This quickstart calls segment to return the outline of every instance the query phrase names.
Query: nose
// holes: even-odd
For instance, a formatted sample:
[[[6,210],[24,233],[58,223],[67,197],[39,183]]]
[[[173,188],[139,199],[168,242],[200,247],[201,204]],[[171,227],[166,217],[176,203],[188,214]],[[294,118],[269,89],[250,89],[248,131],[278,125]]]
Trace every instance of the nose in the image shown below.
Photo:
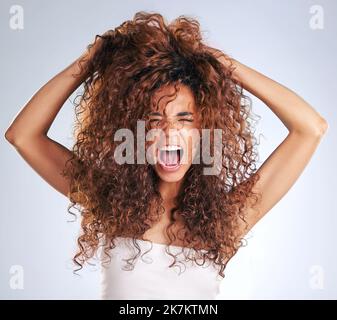
[[[162,129],[166,132],[170,131],[168,130],[170,129],[174,129],[176,128],[176,124],[175,121],[172,121],[168,119],[164,120],[166,121],[162,121],[164,122],[163,127]]]
[[[176,128],[175,128],[174,124],[166,124],[165,127],[162,128],[163,134],[160,136],[166,141],[162,141],[165,145],[168,144],[179,144],[180,140],[179,135],[179,130]]]

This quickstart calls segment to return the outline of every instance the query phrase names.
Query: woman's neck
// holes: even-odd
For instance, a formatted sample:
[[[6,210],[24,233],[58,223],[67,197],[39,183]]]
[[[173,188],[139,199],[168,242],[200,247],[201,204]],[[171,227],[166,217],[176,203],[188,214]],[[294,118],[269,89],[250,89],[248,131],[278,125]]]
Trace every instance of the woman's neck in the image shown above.
[[[161,180],[159,184],[159,191],[165,203],[166,202],[171,202],[176,198],[178,194],[182,184],[182,180],[175,182],[169,182],[163,181]]]

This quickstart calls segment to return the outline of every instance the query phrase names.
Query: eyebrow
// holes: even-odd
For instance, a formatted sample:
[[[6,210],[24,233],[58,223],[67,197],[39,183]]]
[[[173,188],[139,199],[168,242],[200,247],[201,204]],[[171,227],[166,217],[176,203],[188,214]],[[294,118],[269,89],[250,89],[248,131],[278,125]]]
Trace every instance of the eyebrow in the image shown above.
[[[182,111],[184,112],[179,112],[174,116],[184,116],[193,115],[193,113],[192,112]],[[152,112],[148,114],[151,116],[161,116],[163,115],[159,112]]]

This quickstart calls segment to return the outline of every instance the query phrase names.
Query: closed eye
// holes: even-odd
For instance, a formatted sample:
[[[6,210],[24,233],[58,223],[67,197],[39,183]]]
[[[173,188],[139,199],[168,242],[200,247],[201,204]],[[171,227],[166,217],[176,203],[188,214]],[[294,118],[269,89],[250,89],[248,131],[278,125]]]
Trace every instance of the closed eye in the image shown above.
[[[179,121],[182,121],[193,122],[193,119],[179,119]]]

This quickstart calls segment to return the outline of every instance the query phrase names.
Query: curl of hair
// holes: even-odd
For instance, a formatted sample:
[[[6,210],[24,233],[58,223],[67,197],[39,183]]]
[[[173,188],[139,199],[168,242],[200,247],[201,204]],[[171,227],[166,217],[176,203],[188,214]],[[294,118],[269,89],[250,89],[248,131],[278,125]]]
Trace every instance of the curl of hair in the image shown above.
[[[171,211],[171,222],[166,231],[172,244],[178,234],[170,231],[178,219],[183,222],[186,230],[182,240],[188,244],[199,243],[195,248],[208,248],[202,255],[203,264],[208,258],[220,267],[219,274],[223,277],[226,264],[243,244],[242,227],[245,221],[245,209],[249,199],[258,201],[258,194],[252,190],[259,177],[256,171],[256,154],[254,150],[255,139],[250,121],[251,105],[240,84],[232,75],[233,69],[231,63],[226,68],[203,41],[198,21],[182,15],[168,24],[160,14],[143,12],[135,13],[133,20],[126,21],[116,28],[96,37],[102,43],[90,60],[83,59],[80,63],[81,70],[87,72],[83,83],[84,91],[75,107],[76,120],[74,131],[75,143],[73,147],[73,157],[68,161],[63,174],[69,178],[70,187],[68,212],[77,216],[69,210],[76,205],[81,214],[81,233],[77,240],[79,249],[73,260],[81,269],[86,261],[93,257],[103,240],[104,251],[109,257],[109,250],[115,247],[114,237],[124,235],[131,237],[139,252],[131,261],[139,256],[140,250],[136,242],[164,213],[163,201],[158,190],[158,177],[150,164],[131,164],[119,165],[114,160],[114,151],[117,145],[113,137],[118,128],[127,128],[135,132],[137,119],[142,119],[151,107],[151,98],[157,89],[164,85],[184,84],[192,90],[201,119],[203,128],[222,129],[223,149],[222,167],[219,175],[202,175],[204,164],[192,164],[187,173],[175,206]],[[176,262],[176,256],[167,251],[174,259],[173,266]]]

